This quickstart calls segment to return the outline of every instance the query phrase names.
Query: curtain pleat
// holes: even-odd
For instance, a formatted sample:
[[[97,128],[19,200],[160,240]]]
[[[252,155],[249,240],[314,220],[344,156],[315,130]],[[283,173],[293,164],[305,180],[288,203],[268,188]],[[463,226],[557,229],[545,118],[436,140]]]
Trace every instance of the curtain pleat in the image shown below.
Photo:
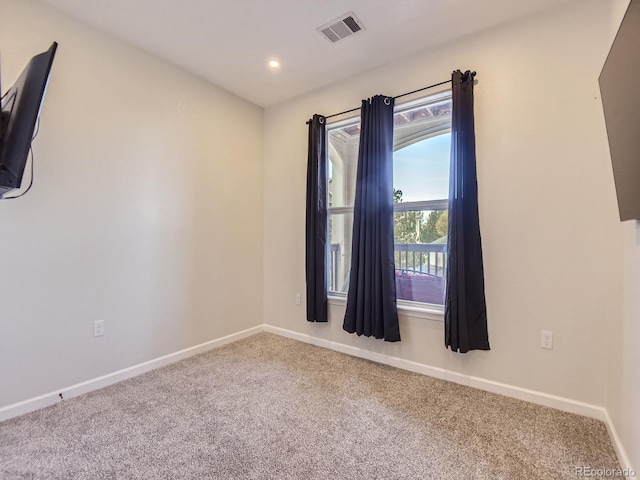
[[[452,135],[449,198],[448,239],[448,262],[446,278],[445,315],[445,345],[454,351],[464,353],[473,350],[489,350],[481,236],[479,224],[473,101],[473,75],[468,71],[463,74],[459,70],[452,73]]]
[[[319,115],[314,115],[309,124],[306,205],[306,246],[305,255],[307,320],[311,322],[328,322],[327,308],[326,243],[327,211],[327,174],[325,118]]]
[[[356,184],[351,265],[348,296],[343,328],[348,332],[377,338],[392,342],[400,340],[396,300],[393,222],[393,118],[394,99],[382,96],[376,96],[369,100],[363,100],[361,111],[361,125]]]

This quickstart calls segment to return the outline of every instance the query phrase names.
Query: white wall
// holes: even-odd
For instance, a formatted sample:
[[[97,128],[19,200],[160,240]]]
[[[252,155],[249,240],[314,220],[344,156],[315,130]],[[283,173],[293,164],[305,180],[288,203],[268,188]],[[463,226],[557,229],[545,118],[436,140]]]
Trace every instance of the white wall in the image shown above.
[[[316,92],[265,110],[264,221],[264,323],[441,368],[598,405],[607,404],[607,323],[620,321],[622,297],[621,251],[622,231],[617,216],[614,189],[597,79],[615,32],[615,24],[626,1],[582,0],[527,19],[508,24],[374,70]],[[444,349],[443,322],[401,316],[402,343],[394,344],[350,335],[342,330],[343,305],[331,305],[328,325],[306,323],[304,306],[294,305],[295,292],[304,292],[304,252],[306,133],[305,121],[314,113],[331,114],[359,105],[360,99],[379,93],[395,95],[447,79],[454,68],[477,70],[476,121],[481,226],[483,237],[491,351],[459,355]],[[554,332],[554,350],[539,348],[541,329]]]
[[[607,407],[629,456],[630,463],[637,468],[640,464],[640,338],[640,223],[634,221],[624,222],[624,244],[623,248],[624,260],[624,309],[621,323],[612,322],[609,343],[610,350],[608,391],[610,392]]]
[[[0,204],[0,407],[263,323],[455,371],[607,406],[633,465],[640,465],[639,363],[640,321],[640,235],[634,222],[619,225],[597,78],[628,0],[582,0],[540,15],[491,30],[375,70],[267,110],[262,128],[262,110],[174,67],[29,0],[0,0],[0,42],[3,88],[7,89],[32,55],[47,48],[54,39],[60,43],[35,149],[37,183],[24,199]],[[332,305],[329,325],[307,324],[304,307],[294,305],[295,293],[304,291],[304,197],[306,158],[306,120],[314,113],[330,114],[359,104],[360,99],[378,93],[393,95],[445,79],[454,68],[477,69],[476,104],[481,216],[484,244],[491,351],[457,355],[444,349],[442,322],[401,316],[402,342],[396,345],[346,334],[341,328],[344,307]],[[554,331],[555,350],[539,349],[541,329]],[[91,322],[99,318],[106,320],[106,336],[94,339]]]
[[[0,407],[83,381],[262,323],[262,110],[157,58],[148,55],[35,2],[23,0],[0,0],[0,38],[3,90],[11,85],[32,55],[47,49],[54,39],[60,44],[43,110],[39,134],[35,142],[35,185],[24,198],[0,204]],[[93,320],[105,319],[105,336],[93,338]]]
[[[621,257],[623,267],[621,273],[623,284],[622,312],[615,318],[610,318],[608,324],[608,349],[607,408],[617,431],[618,436],[626,451],[629,464],[640,469],[640,367],[640,317],[640,222],[629,221],[622,223],[623,239],[615,248]],[[629,1],[617,2],[616,11],[611,27],[612,31],[616,32]]]

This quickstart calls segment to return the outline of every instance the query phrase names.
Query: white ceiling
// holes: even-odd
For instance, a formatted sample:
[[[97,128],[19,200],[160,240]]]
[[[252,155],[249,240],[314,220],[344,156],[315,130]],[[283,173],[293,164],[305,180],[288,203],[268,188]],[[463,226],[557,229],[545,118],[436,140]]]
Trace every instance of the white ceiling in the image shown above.
[[[79,19],[173,63],[258,105],[268,106],[462,36],[569,1],[565,0],[41,0]],[[365,31],[334,44],[323,38],[315,29],[349,11],[353,11],[365,27]],[[280,70],[274,73],[267,68],[267,60],[276,56],[282,63]]]

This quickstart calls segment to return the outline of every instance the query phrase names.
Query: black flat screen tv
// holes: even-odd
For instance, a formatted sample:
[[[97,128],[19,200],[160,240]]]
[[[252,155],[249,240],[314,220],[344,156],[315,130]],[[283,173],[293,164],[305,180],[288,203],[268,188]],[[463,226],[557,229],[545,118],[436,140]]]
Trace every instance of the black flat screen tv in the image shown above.
[[[640,218],[640,89],[636,83],[640,75],[640,0],[631,0],[600,75],[599,80],[616,190],[619,212],[621,221],[636,219]]]
[[[33,57],[14,84],[2,97],[1,103],[0,146],[0,198],[12,191],[20,188],[36,124],[46,89],[55,53],[58,45],[55,41],[47,51]]]

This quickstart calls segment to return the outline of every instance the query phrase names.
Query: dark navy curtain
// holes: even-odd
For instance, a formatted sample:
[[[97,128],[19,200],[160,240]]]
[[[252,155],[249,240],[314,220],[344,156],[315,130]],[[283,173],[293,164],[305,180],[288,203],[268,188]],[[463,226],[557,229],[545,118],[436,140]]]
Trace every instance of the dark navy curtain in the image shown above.
[[[327,288],[326,265],[327,189],[327,170],[326,149],[325,118],[315,114],[309,122],[306,207],[306,290],[307,320],[311,322],[327,322]]]
[[[352,254],[348,296],[343,328],[348,332],[391,341],[400,341],[400,337],[396,301],[393,217],[393,98],[376,96],[369,100],[363,100],[361,111],[361,126],[355,194]]]
[[[464,73],[458,70],[452,73],[452,136],[449,193],[448,234],[448,258],[445,305],[445,345],[454,351],[464,353],[470,350],[489,350],[481,238],[479,225],[474,123],[473,94],[474,75],[468,71]]]

